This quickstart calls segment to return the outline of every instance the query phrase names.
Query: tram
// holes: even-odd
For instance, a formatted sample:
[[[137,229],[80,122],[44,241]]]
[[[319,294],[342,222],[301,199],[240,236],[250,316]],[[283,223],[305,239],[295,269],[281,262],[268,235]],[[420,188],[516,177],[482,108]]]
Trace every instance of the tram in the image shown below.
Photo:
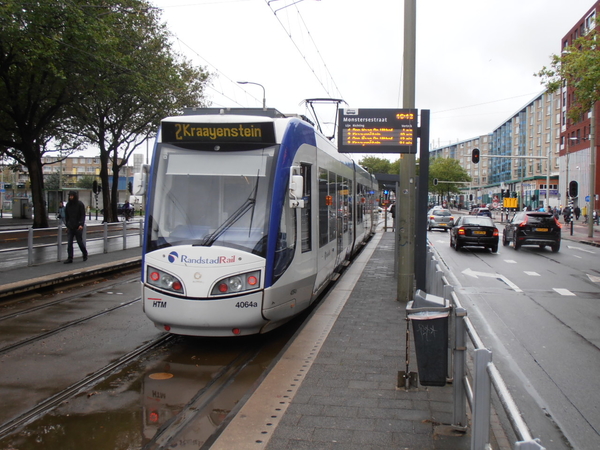
[[[375,178],[342,153],[305,118],[285,115],[274,109],[247,109],[189,108],[182,116],[163,118],[154,148],[151,168],[133,181],[139,194],[147,194],[146,220],[144,233],[142,283],[144,313],[157,327],[174,334],[202,336],[241,336],[267,332],[283,324],[309,306],[336,275],[341,267],[375,231]]]

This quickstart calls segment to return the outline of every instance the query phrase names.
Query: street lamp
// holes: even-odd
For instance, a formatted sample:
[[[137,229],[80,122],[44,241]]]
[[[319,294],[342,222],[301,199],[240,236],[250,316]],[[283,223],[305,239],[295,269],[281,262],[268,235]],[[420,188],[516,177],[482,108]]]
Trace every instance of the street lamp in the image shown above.
[[[263,89],[263,110],[266,111],[266,92],[264,86],[263,86],[260,84],[255,82],[243,81],[239,81],[236,83],[241,84],[251,84],[259,86]]]

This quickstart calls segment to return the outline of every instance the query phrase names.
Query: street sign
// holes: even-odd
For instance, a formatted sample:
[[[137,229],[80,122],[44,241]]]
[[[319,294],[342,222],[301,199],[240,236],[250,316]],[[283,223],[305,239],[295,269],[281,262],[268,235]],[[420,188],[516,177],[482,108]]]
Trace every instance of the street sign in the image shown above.
[[[339,110],[338,121],[338,151],[342,153],[400,153],[417,154],[417,121],[418,111],[414,109],[365,109],[347,108]]]
[[[588,194],[585,198],[585,202],[589,202],[590,201],[590,197]]]

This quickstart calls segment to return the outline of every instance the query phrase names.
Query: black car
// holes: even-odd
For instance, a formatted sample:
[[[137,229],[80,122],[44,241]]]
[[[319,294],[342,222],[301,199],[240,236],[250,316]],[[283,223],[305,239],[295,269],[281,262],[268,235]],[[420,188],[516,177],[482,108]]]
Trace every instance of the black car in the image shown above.
[[[499,232],[492,219],[486,216],[461,216],[456,221],[450,232],[450,246],[458,251],[465,246],[476,246],[488,248],[494,253],[498,252],[499,238]]]
[[[558,252],[560,248],[561,238],[561,225],[551,212],[530,211],[523,211],[516,213],[512,220],[506,225],[503,234],[503,245],[506,246],[512,242],[516,251],[523,245],[538,245],[542,250],[546,246],[550,246],[553,252]]]

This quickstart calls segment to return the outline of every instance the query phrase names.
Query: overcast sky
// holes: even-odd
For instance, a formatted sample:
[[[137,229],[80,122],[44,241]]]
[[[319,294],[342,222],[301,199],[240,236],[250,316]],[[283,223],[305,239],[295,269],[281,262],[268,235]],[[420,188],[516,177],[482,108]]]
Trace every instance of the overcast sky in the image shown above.
[[[152,0],[153,4],[162,10],[162,18],[176,39],[174,49],[215,74],[208,95],[214,106],[261,106],[263,93],[259,86],[239,85],[235,81],[253,81],[265,87],[267,105],[286,113],[307,113],[302,101],[307,98],[342,97],[352,108],[402,108],[403,15],[404,1],[400,0],[303,0],[295,4],[294,0]],[[417,0],[417,27],[416,108],[431,110],[431,140],[436,146],[471,138],[492,131],[544,89],[534,74],[550,62],[550,55],[559,52],[562,38],[593,5],[594,0]],[[332,120],[333,110],[320,107],[323,123]]]

